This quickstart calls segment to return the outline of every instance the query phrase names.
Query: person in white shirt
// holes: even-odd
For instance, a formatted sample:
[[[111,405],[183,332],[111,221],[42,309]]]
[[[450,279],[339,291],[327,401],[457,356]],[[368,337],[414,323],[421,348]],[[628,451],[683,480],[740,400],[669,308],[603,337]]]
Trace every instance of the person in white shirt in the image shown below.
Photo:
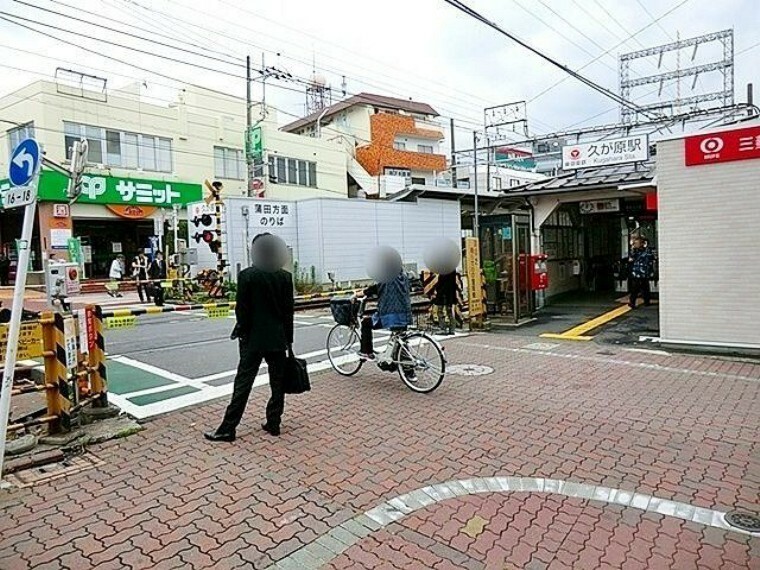
[[[122,295],[119,291],[119,282],[124,278],[125,266],[125,259],[124,255],[118,255],[112,262],[109,272],[109,277],[111,281],[106,287],[109,295],[113,297],[122,297]]]

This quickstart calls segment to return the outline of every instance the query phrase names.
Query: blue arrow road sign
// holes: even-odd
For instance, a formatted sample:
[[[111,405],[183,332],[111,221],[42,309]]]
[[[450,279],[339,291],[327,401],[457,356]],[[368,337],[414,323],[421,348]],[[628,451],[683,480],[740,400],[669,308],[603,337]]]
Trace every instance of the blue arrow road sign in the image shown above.
[[[36,174],[40,164],[40,149],[36,140],[30,138],[24,140],[15,148],[10,157],[9,172],[9,176],[11,183],[15,186],[24,186],[30,183]]]

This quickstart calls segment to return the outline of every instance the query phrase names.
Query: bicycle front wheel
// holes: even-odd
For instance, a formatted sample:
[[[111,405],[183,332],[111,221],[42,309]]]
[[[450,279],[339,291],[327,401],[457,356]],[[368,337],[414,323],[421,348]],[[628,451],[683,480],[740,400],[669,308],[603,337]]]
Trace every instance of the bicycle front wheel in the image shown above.
[[[399,341],[398,351],[396,360],[399,364],[398,371],[403,382],[412,390],[419,393],[429,393],[435,390],[444,379],[446,362],[443,351],[438,342],[426,333],[419,332],[408,335]]]
[[[333,327],[330,331],[327,338],[327,354],[332,367],[335,371],[344,376],[351,376],[357,373],[363,365],[363,361],[358,356],[360,345],[360,337],[355,328],[338,324]]]

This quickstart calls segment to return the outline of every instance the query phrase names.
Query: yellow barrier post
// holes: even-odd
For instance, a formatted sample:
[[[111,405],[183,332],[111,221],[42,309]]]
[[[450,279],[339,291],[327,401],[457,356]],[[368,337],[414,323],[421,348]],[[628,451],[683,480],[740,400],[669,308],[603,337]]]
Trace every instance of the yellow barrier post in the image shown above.
[[[89,357],[89,364],[91,371],[91,390],[93,394],[101,394],[93,403],[94,407],[108,407],[107,394],[107,376],[104,333],[103,335],[104,325],[101,306],[96,306],[92,308],[92,314],[94,318],[94,326],[95,342],[93,347],[91,347]]]
[[[57,375],[57,361],[55,324],[54,317],[52,312],[43,312],[40,319],[43,335],[44,365],[44,378],[46,389],[47,416],[60,418],[61,412],[61,401],[59,395],[59,385]],[[60,430],[60,421],[57,419],[49,424],[49,432],[53,433]]]
[[[71,403],[71,390],[68,383],[69,377],[69,370],[67,364],[66,333],[65,328],[66,324],[63,315],[55,312],[53,329],[54,339],[55,363],[55,371],[54,375],[51,379],[58,385],[58,421],[51,424],[51,433],[70,430],[71,425],[71,419],[70,415]]]

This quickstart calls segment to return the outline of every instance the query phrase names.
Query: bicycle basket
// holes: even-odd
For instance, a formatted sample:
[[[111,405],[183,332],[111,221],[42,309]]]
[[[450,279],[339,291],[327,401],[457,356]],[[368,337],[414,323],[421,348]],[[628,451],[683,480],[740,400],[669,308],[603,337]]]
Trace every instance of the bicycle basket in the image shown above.
[[[356,305],[352,299],[348,298],[341,298],[337,299],[331,299],[330,304],[332,315],[336,323],[341,325],[350,326],[355,321],[356,315]]]

